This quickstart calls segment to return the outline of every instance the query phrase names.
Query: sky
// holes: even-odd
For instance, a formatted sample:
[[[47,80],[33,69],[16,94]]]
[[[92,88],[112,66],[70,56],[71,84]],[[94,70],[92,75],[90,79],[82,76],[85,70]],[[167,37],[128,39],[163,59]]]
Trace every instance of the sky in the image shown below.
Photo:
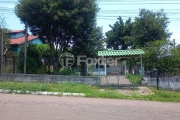
[[[100,9],[100,10],[97,16],[97,25],[101,27],[103,27],[103,31],[104,33],[110,30],[110,29],[109,25],[113,25],[116,22],[118,17],[121,16],[125,22],[130,16],[132,20],[139,14],[139,10],[144,8],[152,11],[155,12],[160,11],[158,10],[163,9],[170,21],[168,28],[170,33],[172,33],[171,40],[175,39],[176,43],[180,45],[180,0],[98,0],[98,5]],[[0,15],[3,15],[7,24],[7,28],[11,30],[23,30],[24,28],[24,24],[22,24],[20,20],[16,16],[14,13],[14,7],[18,2],[18,0],[0,0]]]

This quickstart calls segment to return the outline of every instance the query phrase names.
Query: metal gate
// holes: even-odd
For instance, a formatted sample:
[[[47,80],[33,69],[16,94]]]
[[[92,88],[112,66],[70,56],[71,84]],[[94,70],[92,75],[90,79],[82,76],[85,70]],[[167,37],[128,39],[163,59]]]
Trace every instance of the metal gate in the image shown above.
[[[133,84],[127,79],[125,75],[115,75],[111,76],[113,75],[109,76],[110,75],[106,76],[101,76],[100,85],[103,86],[125,86],[123,87],[128,86],[138,86],[134,84]]]

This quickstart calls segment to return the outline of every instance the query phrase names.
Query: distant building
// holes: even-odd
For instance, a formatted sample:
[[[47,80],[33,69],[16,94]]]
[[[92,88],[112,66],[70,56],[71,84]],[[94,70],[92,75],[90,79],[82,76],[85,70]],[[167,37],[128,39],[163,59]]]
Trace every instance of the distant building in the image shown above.
[[[13,30],[9,31],[8,35],[10,39],[10,46],[9,51],[13,51],[18,54],[20,50],[20,48],[24,45],[25,39],[25,31],[23,30]],[[37,37],[39,36],[29,36],[28,34],[28,43],[37,44],[43,44],[43,42]]]

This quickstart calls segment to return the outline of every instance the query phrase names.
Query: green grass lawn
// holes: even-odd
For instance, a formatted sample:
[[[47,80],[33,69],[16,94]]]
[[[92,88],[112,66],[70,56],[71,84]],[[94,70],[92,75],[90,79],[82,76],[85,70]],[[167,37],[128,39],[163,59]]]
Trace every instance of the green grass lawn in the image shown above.
[[[140,100],[156,101],[169,102],[180,102],[180,92],[169,91],[165,90],[156,90],[155,88],[151,87],[150,88],[154,93],[154,95],[138,95],[134,93],[131,95],[124,95],[116,91],[117,90],[107,88],[102,90],[98,87],[94,86],[80,84],[67,82],[61,83],[45,83],[27,82],[0,82],[0,89],[16,90],[26,91],[34,91],[32,92],[40,91],[57,92],[61,92],[80,93],[85,93],[86,95],[86,97],[97,98],[108,98],[121,99]]]

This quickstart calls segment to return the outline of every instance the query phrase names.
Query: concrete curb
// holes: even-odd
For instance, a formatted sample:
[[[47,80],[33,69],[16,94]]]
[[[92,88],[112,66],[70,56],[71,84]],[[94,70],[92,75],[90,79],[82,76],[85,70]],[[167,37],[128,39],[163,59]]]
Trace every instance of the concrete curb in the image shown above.
[[[0,89],[0,93],[11,93],[16,94],[14,93],[20,94],[24,94],[39,95],[46,95],[61,96],[73,96],[80,97],[84,97],[87,96],[83,93],[73,93],[59,92],[54,92],[40,91],[35,92],[31,91],[27,91],[15,90],[8,90]]]

